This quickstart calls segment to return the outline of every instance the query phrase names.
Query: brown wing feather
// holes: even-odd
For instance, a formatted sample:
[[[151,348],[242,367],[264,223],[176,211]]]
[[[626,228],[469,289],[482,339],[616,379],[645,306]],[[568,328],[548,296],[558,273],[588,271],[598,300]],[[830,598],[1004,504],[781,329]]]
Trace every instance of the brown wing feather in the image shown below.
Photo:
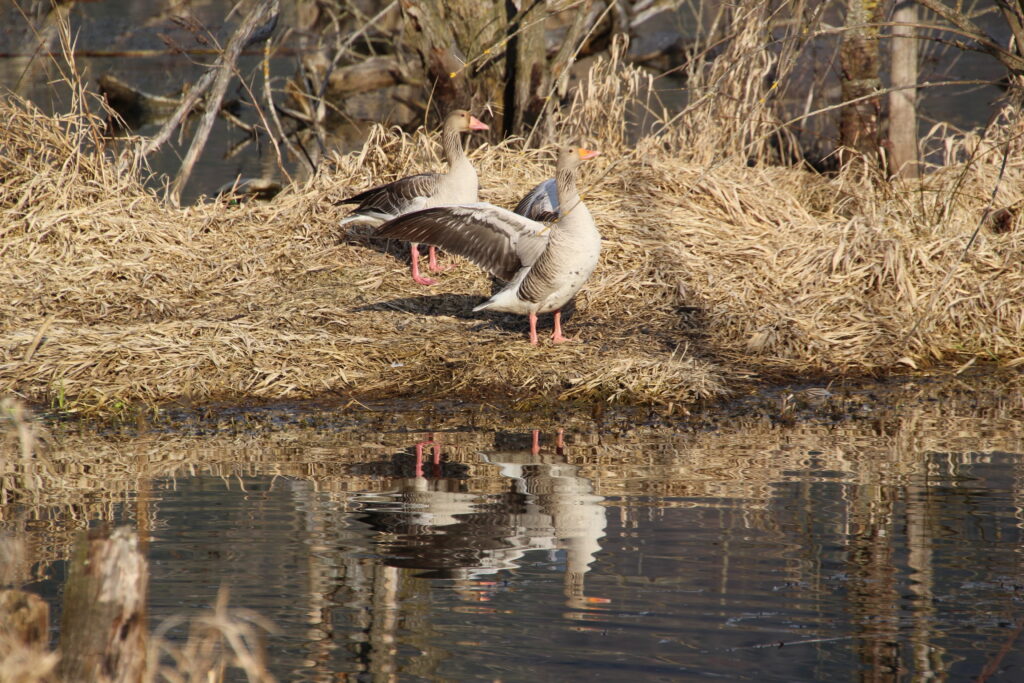
[[[533,264],[543,252],[547,242],[547,234],[542,234],[544,226],[505,209],[484,203],[437,207],[406,214],[381,225],[375,233],[380,236],[433,245],[463,256],[497,277],[509,281],[522,266]]]
[[[349,204],[358,203],[357,211],[369,209],[396,215],[401,214],[414,200],[432,196],[437,191],[440,174],[434,173],[426,173],[406,177],[377,187],[371,188],[351,197],[341,200],[339,204]]]

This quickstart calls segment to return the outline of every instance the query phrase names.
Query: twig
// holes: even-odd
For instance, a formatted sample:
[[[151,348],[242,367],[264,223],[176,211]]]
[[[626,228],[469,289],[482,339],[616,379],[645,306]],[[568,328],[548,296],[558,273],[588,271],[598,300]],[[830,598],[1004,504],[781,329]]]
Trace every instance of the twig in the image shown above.
[[[191,174],[192,169],[206,143],[234,70],[234,66],[243,50],[256,39],[264,39],[269,36],[279,12],[279,0],[263,0],[246,18],[231,37],[223,53],[212,67],[197,83],[183,99],[179,107],[159,132],[142,147],[142,155],[146,156],[163,144],[206,92],[210,91],[204,114],[185,158],[178,176],[169,188],[167,200],[174,206],[179,206],[181,191]]]
[[[1024,630],[1024,618],[1018,622],[1015,629],[1006,640],[994,658],[988,662],[980,674],[975,680],[975,683],[984,683],[989,677],[998,672],[1000,666],[1004,658],[1011,650],[1013,645]]]
[[[269,115],[273,121],[281,137],[281,141],[286,145],[293,155],[305,164],[311,175],[315,170],[313,164],[304,151],[300,152],[290,141],[284,130],[273,100],[273,93],[270,80],[269,55],[269,42],[265,48],[262,64],[264,94]],[[267,125],[270,141],[274,148],[280,170],[290,179],[275,135]]]
[[[205,146],[225,93],[235,70],[235,64],[243,49],[257,40],[264,40],[270,36],[279,14],[279,0],[264,0],[250,12],[229,41],[224,53],[209,73],[214,74],[206,109],[187,152],[178,176],[170,188],[168,198],[173,206],[179,206],[181,192],[190,177],[193,167]]]

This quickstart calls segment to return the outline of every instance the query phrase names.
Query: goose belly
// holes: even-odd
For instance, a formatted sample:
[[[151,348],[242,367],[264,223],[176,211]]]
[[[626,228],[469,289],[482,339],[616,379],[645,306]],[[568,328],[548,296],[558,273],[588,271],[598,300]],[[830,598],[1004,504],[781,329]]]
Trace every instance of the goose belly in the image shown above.
[[[587,244],[575,244],[571,250],[567,249],[550,250],[535,264],[533,269],[523,280],[518,289],[519,298],[530,302],[529,312],[538,313],[545,313],[561,309],[571,300],[589,278],[597,265],[600,247],[599,242],[592,247]]]
[[[536,303],[535,313],[546,313],[561,309],[575,296],[589,278],[596,266],[597,261],[596,254],[591,262],[577,264],[564,272],[545,297]]]

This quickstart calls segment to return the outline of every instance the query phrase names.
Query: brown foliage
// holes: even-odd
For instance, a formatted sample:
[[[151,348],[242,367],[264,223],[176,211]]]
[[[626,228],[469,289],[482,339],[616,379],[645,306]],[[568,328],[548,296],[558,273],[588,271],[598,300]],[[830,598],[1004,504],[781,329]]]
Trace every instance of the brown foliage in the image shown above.
[[[601,265],[581,294],[568,328],[582,343],[529,348],[519,318],[471,314],[470,308],[490,292],[489,280],[464,263],[428,292],[406,280],[403,261],[363,234],[346,235],[336,226],[346,210],[331,201],[383,180],[440,166],[439,144],[432,134],[375,129],[361,152],[336,158],[332,167],[301,187],[290,187],[271,203],[205,203],[179,210],[162,205],[142,184],[132,157],[114,155],[100,135],[100,123],[84,114],[49,118],[16,99],[0,103],[0,226],[4,267],[0,273],[0,389],[78,409],[123,410],[128,404],[186,398],[403,397],[515,398],[545,401],[578,399],[669,405],[725,395],[730,382],[749,373],[871,373],[974,354],[1011,363],[1022,363],[1024,274],[1019,267],[1021,231],[980,235],[964,256],[964,245],[998,186],[997,207],[1020,200],[1022,168],[1011,162],[1000,181],[999,167],[1010,124],[995,125],[982,137],[941,137],[948,161],[913,184],[893,185],[850,171],[830,179],[801,169],[750,164],[755,131],[735,124],[764,109],[756,88],[737,96],[735,117],[721,124],[746,141],[733,154],[699,105],[637,139],[630,123],[638,111],[656,115],[643,75],[613,59],[597,63],[561,120],[562,131],[606,152],[583,177],[584,194],[606,239]],[[551,172],[550,154],[512,141],[473,150],[484,199],[506,206]],[[717,155],[693,136],[699,129]]]

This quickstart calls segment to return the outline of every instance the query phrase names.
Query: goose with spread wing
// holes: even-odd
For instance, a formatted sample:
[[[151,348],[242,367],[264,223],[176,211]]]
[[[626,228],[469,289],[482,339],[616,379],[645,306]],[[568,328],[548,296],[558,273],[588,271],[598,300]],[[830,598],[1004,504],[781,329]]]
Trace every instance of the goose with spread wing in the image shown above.
[[[427,173],[410,176],[367,190],[342,200],[341,204],[359,203],[357,208],[341,221],[341,225],[359,221],[380,224],[401,215],[432,207],[478,201],[478,182],[477,173],[465,153],[461,139],[462,133],[478,130],[489,130],[488,126],[464,110],[454,110],[446,118],[442,132],[442,145],[450,169],[445,173]],[[424,285],[434,284],[433,280],[420,274],[418,246],[414,241],[411,245],[412,276],[415,282]],[[434,271],[438,270],[434,245],[429,247],[428,267]]]
[[[561,211],[558,220],[549,228],[542,223],[488,203],[469,203],[426,209],[392,219],[378,228],[376,235],[436,245],[467,258],[509,284],[473,311],[490,310],[528,315],[530,323],[530,343],[538,344],[536,327],[538,314],[554,311],[553,343],[568,341],[562,334],[560,316],[561,310],[581,288],[597,265],[602,240],[591,214],[580,198],[576,185],[577,169],[582,161],[596,157],[598,152],[580,148],[565,147],[559,150],[555,181]]]

